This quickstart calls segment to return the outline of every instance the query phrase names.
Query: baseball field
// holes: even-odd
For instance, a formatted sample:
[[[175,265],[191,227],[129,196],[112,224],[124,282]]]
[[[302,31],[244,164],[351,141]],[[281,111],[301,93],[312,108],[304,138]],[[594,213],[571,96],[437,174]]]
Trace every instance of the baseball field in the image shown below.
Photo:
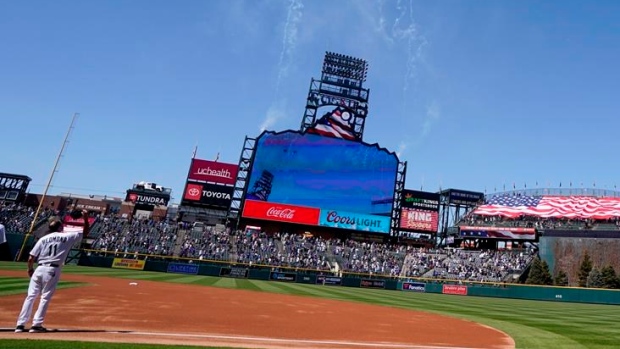
[[[24,263],[0,262],[0,348],[188,348],[198,346],[213,348],[434,348],[615,348],[620,342],[620,310],[617,306],[517,300],[300,284],[101,268],[66,266],[57,291],[50,306],[45,325],[56,332],[41,334],[13,333],[16,319],[28,284]]]

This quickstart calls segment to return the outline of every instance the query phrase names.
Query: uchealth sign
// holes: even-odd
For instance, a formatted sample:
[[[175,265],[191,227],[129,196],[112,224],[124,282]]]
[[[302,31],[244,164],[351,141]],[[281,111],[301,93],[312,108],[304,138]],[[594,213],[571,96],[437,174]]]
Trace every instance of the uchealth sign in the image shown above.
[[[249,218],[269,220],[309,225],[318,225],[320,210],[316,208],[297,206],[277,203],[252,200],[246,200],[244,204],[242,215],[245,218]]]
[[[320,213],[319,225],[321,226],[345,229],[382,233],[389,233],[390,225],[390,217],[364,214],[349,212],[334,210],[324,210],[322,209]]]
[[[148,194],[144,192],[137,192],[128,190],[127,193],[126,200],[135,204],[159,205],[167,206],[169,199],[163,196],[153,195]]]
[[[235,184],[239,165],[198,159],[192,159],[189,173],[188,180],[211,182],[233,185]]]
[[[195,204],[203,206],[220,207],[229,207],[230,205],[234,190],[234,187],[230,186],[205,183],[194,183],[188,182],[185,190],[184,197],[185,202],[191,204],[189,205]]]
[[[422,231],[429,232],[437,232],[438,229],[439,213],[434,211],[416,209],[403,207],[401,210],[400,224],[400,228],[404,230]]]

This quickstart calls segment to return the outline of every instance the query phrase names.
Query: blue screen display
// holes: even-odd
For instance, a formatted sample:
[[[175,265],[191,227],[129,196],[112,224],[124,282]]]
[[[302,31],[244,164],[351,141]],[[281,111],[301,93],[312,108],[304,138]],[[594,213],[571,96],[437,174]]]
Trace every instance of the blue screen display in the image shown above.
[[[396,154],[378,146],[359,142],[310,134],[305,134],[295,131],[286,131],[278,133],[265,132],[257,139],[253,165],[250,171],[249,182],[246,198],[301,206],[361,213],[387,215],[391,212],[398,161]]]

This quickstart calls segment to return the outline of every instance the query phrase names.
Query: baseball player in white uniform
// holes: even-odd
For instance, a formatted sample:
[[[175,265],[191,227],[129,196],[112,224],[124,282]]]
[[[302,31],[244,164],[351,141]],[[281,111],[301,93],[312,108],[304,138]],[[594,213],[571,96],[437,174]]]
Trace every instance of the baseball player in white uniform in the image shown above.
[[[26,324],[31,316],[35,300],[40,294],[40,302],[32,322],[32,326],[28,332],[33,333],[48,332],[43,324],[46,313],[60,277],[62,268],[69,252],[75,243],[83,237],[87,236],[89,231],[88,212],[84,210],[81,214],[85,221],[83,226],[63,226],[59,218],[55,217],[50,220],[48,225],[49,233],[39,239],[31,250],[28,262],[28,273],[30,277],[28,292],[19,315],[15,332],[24,332]],[[38,265],[36,269],[32,268],[36,259]]]

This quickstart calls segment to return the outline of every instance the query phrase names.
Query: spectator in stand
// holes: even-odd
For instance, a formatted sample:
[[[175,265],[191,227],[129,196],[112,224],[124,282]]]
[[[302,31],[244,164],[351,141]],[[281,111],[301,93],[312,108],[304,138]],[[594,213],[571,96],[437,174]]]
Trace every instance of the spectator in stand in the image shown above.
[[[11,260],[8,244],[6,236],[6,230],[4,225],[0,222],[0,261],[7,261]]]

